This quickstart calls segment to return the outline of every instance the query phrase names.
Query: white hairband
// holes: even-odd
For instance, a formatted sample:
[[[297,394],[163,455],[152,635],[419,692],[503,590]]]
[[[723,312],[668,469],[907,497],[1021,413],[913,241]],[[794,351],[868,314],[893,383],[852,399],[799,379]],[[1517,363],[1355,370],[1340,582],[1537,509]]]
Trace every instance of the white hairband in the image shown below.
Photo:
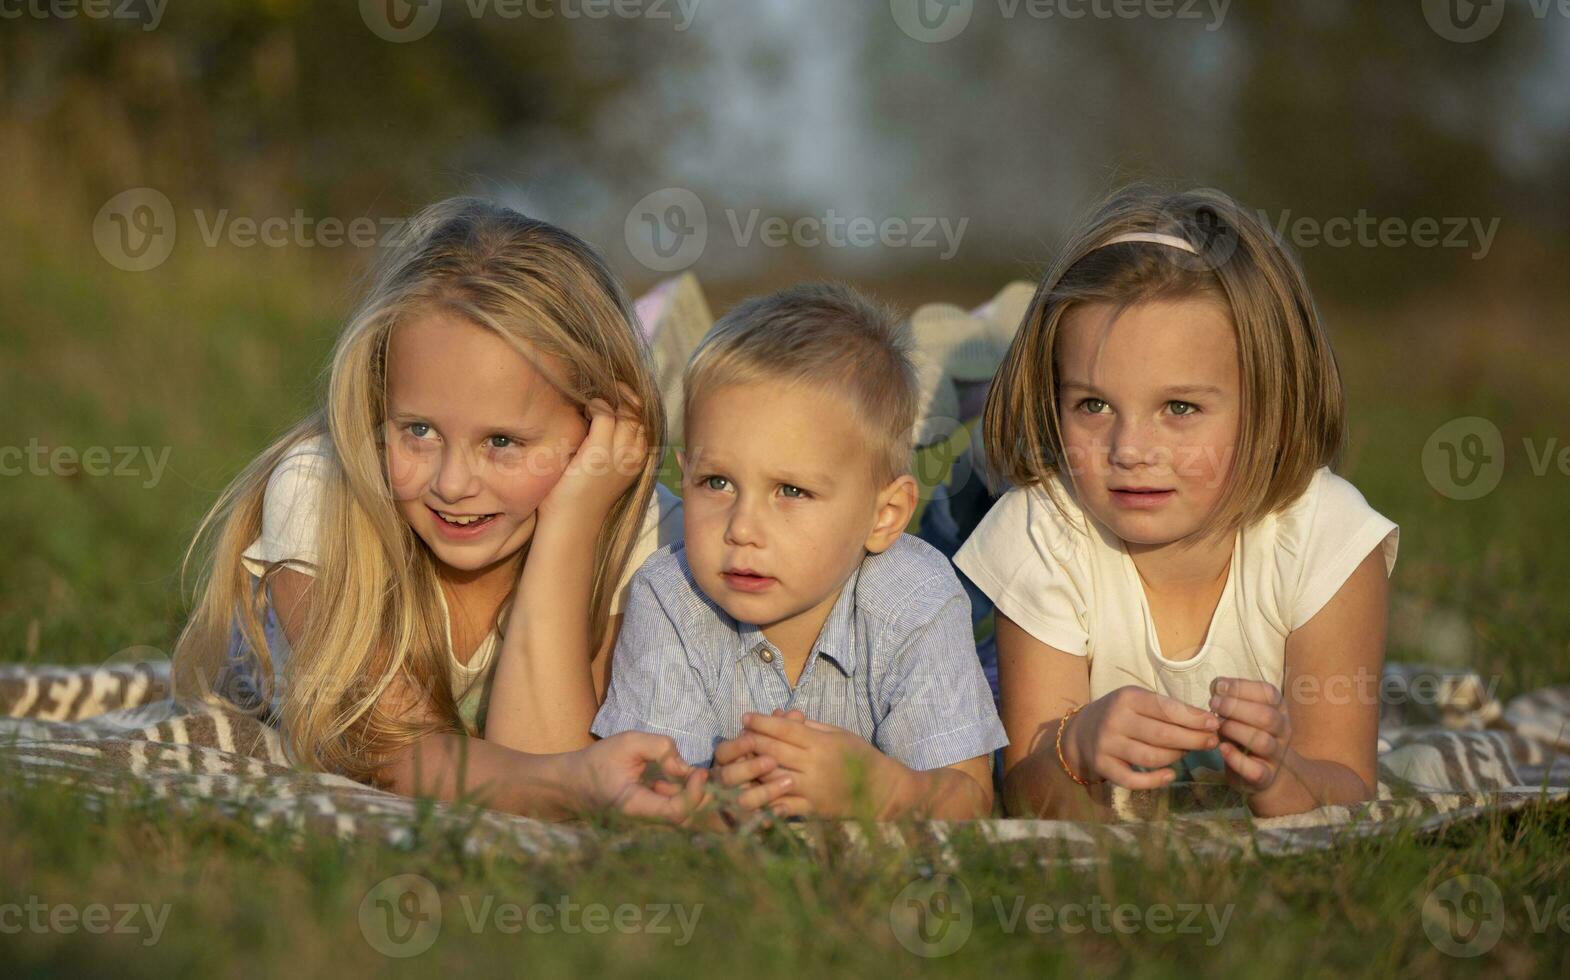
[[[1189,241],[1177,236],[1158,233],[1132,232],[1116,236],[1096,248],[1100,248],[1123,243],[1145,243],[1165,245],[1198,255],[1198,251]]]

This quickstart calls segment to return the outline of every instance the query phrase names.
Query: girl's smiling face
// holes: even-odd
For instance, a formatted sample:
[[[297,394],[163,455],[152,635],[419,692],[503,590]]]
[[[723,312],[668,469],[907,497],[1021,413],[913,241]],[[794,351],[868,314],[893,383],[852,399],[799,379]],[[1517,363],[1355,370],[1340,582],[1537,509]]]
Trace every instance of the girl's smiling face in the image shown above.
[[[1205,523],[1225,490],[1240,429],[1240,379],[1236,334],[1226,308],[1209,297],[1148,301],[1119,310],[1111,303],[1087,303],[1068,310],[1060,323],[1056,347],[1059,414],[1065,458],[1063,462],[1080,501],[1095,518],[1126,542],[1159,547],[1191,535]]]
[[[558,481],[589,428],[585,415],[508,342],[489,329],[439,311],[411,319],[394,330],[389,342],[387,376],[387,417],[384,422],[387,476],[399,512],[444,567],[461,572],[479,572],[516,555],[535,530],[537,507]],[[558,366],[542,356],[548,371]]]

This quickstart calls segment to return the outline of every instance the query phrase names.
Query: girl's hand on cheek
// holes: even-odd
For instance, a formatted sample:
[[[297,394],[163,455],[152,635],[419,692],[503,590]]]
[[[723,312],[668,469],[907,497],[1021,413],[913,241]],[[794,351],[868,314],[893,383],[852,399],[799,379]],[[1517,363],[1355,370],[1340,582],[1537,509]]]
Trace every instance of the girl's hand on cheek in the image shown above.
[[[595,399],[588,405],[589,431],[572,455],[559,480],[538,507],[541,519],[569,518],[596,524],[602,521],[616,501],[641,476],[648,451],[647,437],[640,416],[625,412],[618,416],[603,399]],[[623,386],[624,400],[636,410],[637,403],[630,389]]]

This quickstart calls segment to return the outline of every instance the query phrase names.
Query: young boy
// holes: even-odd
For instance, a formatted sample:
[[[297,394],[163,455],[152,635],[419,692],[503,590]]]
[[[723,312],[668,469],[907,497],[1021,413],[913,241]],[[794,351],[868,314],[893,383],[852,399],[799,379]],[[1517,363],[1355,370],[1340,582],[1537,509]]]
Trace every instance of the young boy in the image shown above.
[[[656,551],[632,580],[624,621],[613,653],[611,687],[591,729],[602,738],[629,729],[670,735],[690,764],[710,764],[721,785],[742,788],[739,801],[788,815],[848,816],[863,799],[878,816],[978,817],[991,812],[990,753],[1007,743],[975,651],[967,598],[946,557],[904,531],[916,505],[916,484],[909,472],[917,386],[907,342],[890,316],[845,286],[806,284],[744,302],[717,323],[694,354],[684,376],[684,542]]]

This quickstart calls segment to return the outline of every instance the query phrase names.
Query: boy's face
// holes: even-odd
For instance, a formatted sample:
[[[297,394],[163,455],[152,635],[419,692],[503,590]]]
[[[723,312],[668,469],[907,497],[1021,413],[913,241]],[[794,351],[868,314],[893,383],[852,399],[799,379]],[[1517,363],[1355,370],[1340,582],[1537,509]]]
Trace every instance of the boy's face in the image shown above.
[[[708,393],[693,404],[686,425],[686,451],[682,453],[685,541],[689,563],[700,589],[737,621],[758,625],[777,644],[793,623],[813,623],[810,642],[837,598],[841,587],[867,551],[882,552],[902,533],[914,504],[914,480],[904,475],[883,488],[875,485],[865,436],[847,399],[827,389],[759,383],[726,386]]]

